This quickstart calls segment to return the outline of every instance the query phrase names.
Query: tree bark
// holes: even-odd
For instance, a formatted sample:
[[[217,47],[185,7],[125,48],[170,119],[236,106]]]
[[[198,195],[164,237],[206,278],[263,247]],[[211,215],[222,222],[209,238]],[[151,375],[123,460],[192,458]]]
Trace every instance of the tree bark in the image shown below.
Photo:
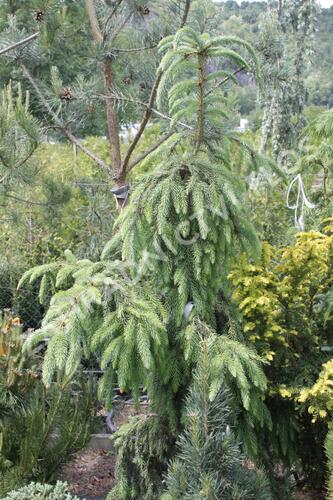
[[[123,185],[125,181],[120,175],[121,169],[121,156],[119,134],[119,126],[117,114],[115,107],[115,103],[114,99],[110,98],[106,100],[107,127],[108,131],[108,138],[110,146],[110,152],[114,176],[117,180],[117,185]],[[86,0],[86,7],[88,15],[93,36],[96,42],[100,45],[102,45],[104,39],[100,29],[93,0]],[[104,91],[106,96],[110,97],[113,81],[113,75],[112,60],[106,57],[101,66],[104,84]]]
[[[108,137],[110,145],[110,150],[113,170],[116,181],[119,186],[123,185],[125,181],[125,177],[121,175],[121,156],[119,134],[119,125],[117,113],[115,109],[115,99],[110,98],[106,100],[106,109],[107,119]],[[113,80],[113,73],[112,62],[110,59],[106,59],[103,64],[104,92],[109,97],[111,96],[111,92]]]

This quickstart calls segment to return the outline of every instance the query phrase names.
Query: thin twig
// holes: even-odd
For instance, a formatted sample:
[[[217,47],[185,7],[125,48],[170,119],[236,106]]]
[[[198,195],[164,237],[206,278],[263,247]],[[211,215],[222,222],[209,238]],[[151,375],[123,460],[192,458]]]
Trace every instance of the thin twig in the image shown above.
[[[231,76],[227,76],[220,81],[215,84],[205,95],[205,97],[209,95],[222,85],[231,79]],[[235,76],[246,68],[244,66],[239,68],[233,72],[233,76]]]
[[[140,47],[136,48],[131,48],[125,49],[127,48],[121,49],[123,48],[112,48],[111,51],[112,52],[127,53],[144,51],[145,50],[150,50],[155,49],[158,45],[159,44],[155,44],[151,46]]]
[[[5,197],[14,199],[15,200],[31,205],[35,205],[47,207],[53,206],[61,204],[62,203],[44,203],[33,201],[28,200],[18,197],[18,196],[7,193],[5,193]]]
[[[103,32],[103,43],[105,43],[107,34],[108,25],[112,18],[116,13],[123,0],[118,0],[117,4],[115,6],[111,12],[108,16],[105,22]]]
[[[24,44],[29,43],[38,37],[39,33],[40,32],[37,32],[21,40],[2,49],[0,49],[0,55],[2,55],[6,53],[11,50],[13,50],[18,47]]]
[[[122,96],[113,95],[109,96],[102,94],[96,94],[97,97],[100,97],[105,99],[109,99],[126,102],[138,105],[150,110],[153,113],[162,118],[171,122],[173,119],[169,116],[159,111],[155,108],[150,108],[148,103],[145,103],[142,101]],[[180,121],[176,121],[175,124],[176,125],[180,126],[189,130],[195,130],[191,126],[185,123]]]
[[[161,137],[159,141],[158,141],[145,151],[136,158],[128,165],[127,169],[127,173],[131,171],[135,166],[143,160],[149,155],[153,152],[161,145],[172,136],[175,132],[173,129],[166,134]]]

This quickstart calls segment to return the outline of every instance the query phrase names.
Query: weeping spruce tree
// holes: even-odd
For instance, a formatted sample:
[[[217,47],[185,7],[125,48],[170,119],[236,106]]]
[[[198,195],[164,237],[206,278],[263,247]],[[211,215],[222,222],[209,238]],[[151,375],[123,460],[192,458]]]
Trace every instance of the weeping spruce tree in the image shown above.
[[[159,49],[163,56],[158,70],[159,80],[157,101],[160,112],[170,116],[172,135],[142,163],[143,174],[118,217],[112,240],[106,245],[99,261],[79,260],[68,250],[63,260],[31,269],[20,282],[41,280],[40,298],[43,303],[51,292],[52,298],[41,328],[27,340],[26,350],[46,338],[48,343],[43,370],[44,383],[49,386],[56,376],[65,381],[73,377],[83,357],[97,355],[104,373],[98,390],[108,406],[112,404],[112,388],[115,383],[138,398],[142,385],[147,391],[151,411],[144,417],[134,420],[118,432],[116,443],[118,449],[117,472],[118,484],[110,496],[119,499],[155,499],[159,497],[168,463],[176,452],[176,438],[183,428],[182,417],[185,397],[193,380],[193,371],[202,358],[202,341],[209,342],[207,401],[212,403],[228,387],[236,434],[252,457],[258,456],[256,434],[262,426],[270,426],[270,418],[264,403],[266,381],[258,354],[245,344],[226,298],[225,279],[229,256],[244,250],[255,256],[259,251],[258,241],[241,199],[246,185],[245,180],[233,176],[233,159],[238,150],[245,152],[251,165],[260,166],[260,161],[232,128],[228,100],[220,86],[235,79],[233,67],[241,67],[258,75],[256,58],[251,46],[239,39],[221,36],[213,38],[185,27],[160,42]],[[198,498],[214,498],[203,490]],[[215,456],[209,458],[215,464]]]

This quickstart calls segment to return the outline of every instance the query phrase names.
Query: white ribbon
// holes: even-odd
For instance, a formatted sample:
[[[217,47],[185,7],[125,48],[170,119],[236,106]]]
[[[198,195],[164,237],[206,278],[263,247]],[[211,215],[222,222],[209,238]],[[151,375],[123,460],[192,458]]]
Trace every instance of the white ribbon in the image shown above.
[[[290,183],[288,189],[286,199],[287,208],[294,210],[295,225],[300,231],[304,231],[304,207],[311,208],[315,208],[315,205],[308,200],[306,196],[301,174],[298,174]],[[295,184],[297,184],[297,193],[296,200],[295,204],[291,204],[289,200],[291,192]]]

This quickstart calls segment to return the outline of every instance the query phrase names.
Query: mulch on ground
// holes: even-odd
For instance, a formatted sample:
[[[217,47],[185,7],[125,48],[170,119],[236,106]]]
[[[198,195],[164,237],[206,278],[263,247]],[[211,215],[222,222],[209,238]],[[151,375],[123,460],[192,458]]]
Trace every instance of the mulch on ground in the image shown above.
[[[71,493],[87,500],[99,500],[105,498],[116,482],[115,473],[115,464],[116,458],[114,453],[103,450],[92,450],[88,448],[73,455],[72,460],[64,465],[61,470],[58,478],[67,482]],[[114,414],[113,423],[117,429],[122,425],[127,422],[130,417],[147,413],[147,404],[142,404],[137,408],[130,404],[120,402],[114,405]],[[101,410],[97,413],[101,416],[107,416],[105,410]]]
[[[98,451],[86,449],[74,455],[72,461],[64,465],[60,474],[60,478],[68,483],[70,492],[83,498],[90,499],[105,498],[115,484],[115,476],[114,472],[115,466],[115,457],[113,453],[109,453],[103,450]]]

